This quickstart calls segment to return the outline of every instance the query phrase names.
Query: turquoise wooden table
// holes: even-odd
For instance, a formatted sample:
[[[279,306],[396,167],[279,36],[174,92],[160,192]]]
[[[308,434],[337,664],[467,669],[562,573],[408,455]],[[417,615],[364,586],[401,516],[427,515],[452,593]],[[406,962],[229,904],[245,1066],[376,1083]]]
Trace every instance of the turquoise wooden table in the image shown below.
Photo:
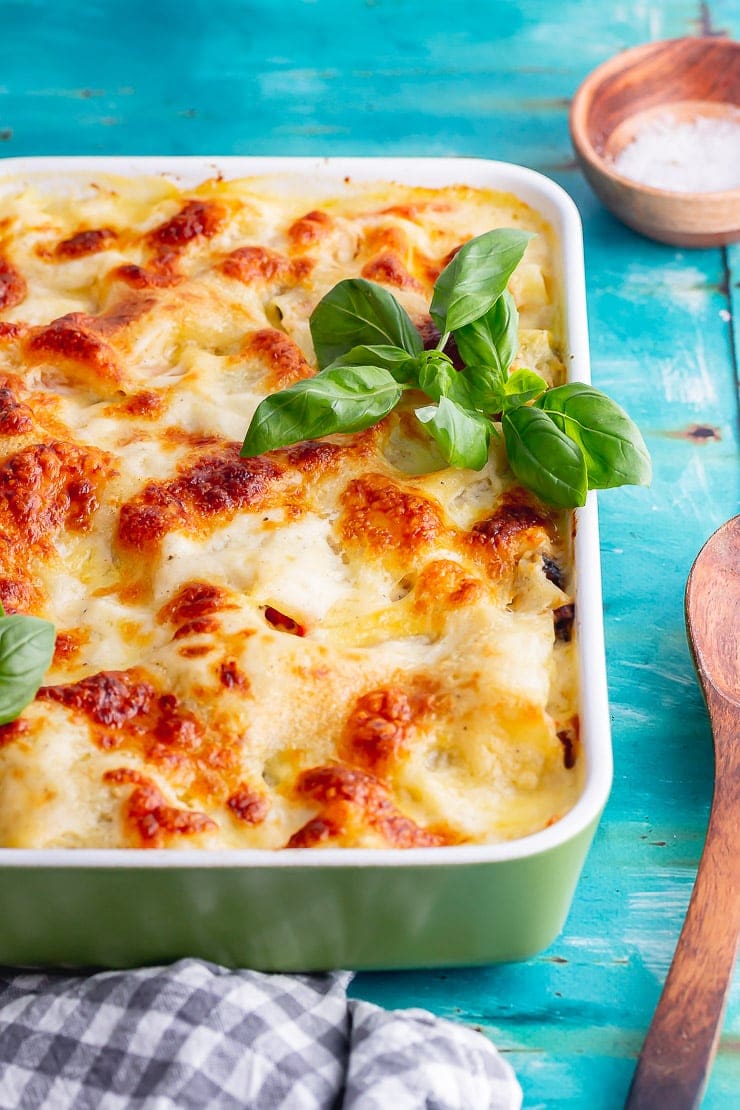
[[[390,1007],[418,1005],[479,1027],[507,1053],[522,1079],[526,1107],[620,1107],[680,930],[704,836],[712,785],[712,742],[683,633],[683,588],[692,559],[710,533],[738,509],[738,395],[734,363],[740,344],[740,248],[687,252],[653,244],[626,230],[601,208],[574,166],[567,130],[568,99],[587,72],[610,55],[639,41],[701,33],[740,34],[738,0],[604,0],[598,4],[568,0],[314,0],[136,0],[101,2],[3,0],[0,4],[0,151],[6,156],[67,153],[461,155],[493,157],[527,165],[556,178],[576,198],[584,223],[594,382],[620,400],[643,427],[655,462],[653,488],[616,490],[600,497],[606,629],[616,771],[612,795],[563,934],[547,952],[525,964],[469,970],[359,975],[354,993]],[[740,1105],[740,990],[733,991],[705,1107]]]

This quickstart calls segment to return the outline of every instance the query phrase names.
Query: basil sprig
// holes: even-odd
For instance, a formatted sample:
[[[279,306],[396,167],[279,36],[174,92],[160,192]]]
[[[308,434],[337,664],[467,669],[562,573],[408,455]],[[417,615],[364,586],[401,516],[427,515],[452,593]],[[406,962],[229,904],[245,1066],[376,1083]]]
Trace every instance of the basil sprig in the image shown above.
[[[34,698],[52,661],[55,642],[55,630],[53,624],[43,619],[22,615],[6,615],[4,609],[0,603],[0,725],[16,719],[22,711]]]
[[[437,278],[429,313],[441,333],[437,348],[425,351],[418,331],[403,307],[388,290],[364,279],[345,279],[329,291],[315,308],[309,323],[320,372],[264,399],[257,408],[244,441],[241,455],[249,457],[303,440],[370,427],[392,411],[406,393],[423,393],[430,403],[415,407],[415,415],[450,466],[480,470],[487,464],[491,436],[502,436],[511,469],[517,480],[549,505],[567,509],[584,504],[588,489],[651,482],[651,462],[639,429],[616,403],[594,387],[576,382],[550,389],[542,376],[524,367],[508,373],[518,347],[518,311],[506,286],[526,250],[531,234],[515,229],[495,229],[465,243]],[[452,335],[465,367],[457,371],[445,349]]]

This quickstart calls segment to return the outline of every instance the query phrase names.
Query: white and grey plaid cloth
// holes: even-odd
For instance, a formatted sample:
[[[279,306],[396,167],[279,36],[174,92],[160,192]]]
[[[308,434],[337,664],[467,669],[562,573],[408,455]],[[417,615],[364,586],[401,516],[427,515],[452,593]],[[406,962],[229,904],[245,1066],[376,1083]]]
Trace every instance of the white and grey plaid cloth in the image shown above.
[[[0,1107],[5,1110],[187,1110],[211,1107],[228,1110],[519,1110],[522,1094],[512,1070],[482,1034],[418,1009],[392,1012],[346,996],[350,973],[318,975],[267,975],[186,959],[169,966],[86,975],[6,972],[0,974]]]

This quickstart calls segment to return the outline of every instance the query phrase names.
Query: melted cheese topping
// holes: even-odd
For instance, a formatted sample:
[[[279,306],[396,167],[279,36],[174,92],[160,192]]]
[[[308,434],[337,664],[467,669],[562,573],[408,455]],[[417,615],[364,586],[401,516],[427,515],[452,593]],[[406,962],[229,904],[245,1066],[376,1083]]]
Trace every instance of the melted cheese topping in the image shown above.
[[[44,615],[59,628],[53,668],[36,699],[15,723],[0,727],[0,843],[7,846],[212,847],[420,846],[494,841],[528,834],[553,822],[571,807],[581,787],[572,623],[570,517],[547,510],[517,486],[498,447],[481,473],[446,469],[413,416],[414,398],[367,433],[327,438],[243,461],[239,445],[261,397],[315,373],[308,319],[318,300],[341,278],[361,275],[390,289],[406,307],[429,345],[437,341],[427,310],[435,278],[462,242],[494,226],[519,226],[537,232],[510,284],[522,318],[517,365],[529,365],[552,383],[564,380],[552,234],[539,216],[512,197],[463,187],[429,190],[391,185],[349,186],[329,201],[276,194],[261,181],[211,181],[184,193],[163,179],[101,180],[77,198],[27,189],[5,199],[0,235],[0,597],[7,611]]]

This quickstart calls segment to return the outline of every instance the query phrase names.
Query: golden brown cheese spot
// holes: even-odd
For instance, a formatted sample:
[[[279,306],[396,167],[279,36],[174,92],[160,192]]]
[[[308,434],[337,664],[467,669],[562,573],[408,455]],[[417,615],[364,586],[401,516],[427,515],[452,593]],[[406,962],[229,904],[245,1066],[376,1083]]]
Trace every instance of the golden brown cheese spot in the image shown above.
[[[30,729],[30,725],[28,721],[20,717],[13,721],[0,725],[0,748],[4,747],[12,743],[20,737],[28,733]]]
[[[27,284],[22,274],[4,257],[0,256],[0,311],[14,308],[24,300],[27,294]]]
[[[98,497],[103,487],[115,472],[113,456],[95,447],[82,447],[71,443],[54,442],[45,444],[34,444],[9,457],[0,467],[0,520],[9,520],[17,531],[19,540],[27,544],[39,543],[63,527],[76,531],[86,531],[90,528],[93,516],[99,505]]]
[[[93,724],[106,729],[122,730],[129,722],[151,717],[152,706],[156,697],[156,690],[152,684],[142,680],[136,671],[112,672],[102,671],[73,683],[41,687],[37,695],[38,700],[56,702],[87,716]]]
[[[445,202],[430,201],[407,204],[391,205],[380,210],[380,214],[394,215],[413,222],[424,223],[425,215],[430,211],[441,213],[452,211],[452,205]]]
[[[177,626],[182,626],[190,622],[199,620],[219,612],[235,608],[228,600],[228,594],[223,588],[204,581],[191,581],[182,586],[175,596],[161,608],[157,616],[159,621],[169,622]]]
[[[242,672],[235,659],[227,659],[220,663],[218,669],[218,675],[220,683],[227,689],[233,689],[245,691],[249,689],[249,678]]]
[[[340,527],[343,538],[348,543],[366,546],[377,552],[386,549],[395,549],[407,555],[421,550],[431,545],[445,531],[439,508],[428,498],[403,488],[392,480],[376,473],[370,473],[349,483],[341,496],[342,512]]]
[[[73,683],[42,687],[36,696],[39,700],[56,702],[87,718],[93,740],[103,750],[119,750],[135,754],[202,801],[222,800],[235,789],[239,779],[238,739],[221,734],[211,734],[205,723],[183,706],[174,694],[160,691],[151,677],[141,669],[133,668],[125,671],[102,671]]]
[[[133,498],[121,507],[117,540],[124,546],[141,550],[157,545],[168,532],[176,529],[199,530],[210,522],[224,523],[239,511],[259,509],[267,503],[274,487],[283,474],[283,469],[265,456],[243,460],[239,456],[240,444],[226,446],[221,453],[209,455],[183,467],[178,477],[166,481],[150,482]]]
[[[268,815],[270,808],[270,802],[268,798],[242,783],[239,787],[227,800],[227,806],[235,817],[244,823],[254,826],[262,823]]]
[[[27,324],[20,322],[0,321],[0,346],[8,347],[16,343],[19,339],[24,337],[28,334],[29,328]]]
[[[6,613],[26,613],[31,609],[38,592],[32,583],[29,577],[16,577],[0,576],[0,601]],[[9,547],[9,541],[7,536],[0,534],[0,566],[9,571],[19,560],[17,548]]]
[[[186,446],[201,449],[209,447],[228,447],[229,441],[217,434],[205,433],[201,431],[191,431],[186,428],[175,425],[166,427],[159,435],[164,446]]]
[[[335,226],[335,222],[328,213],[318,210],[313,210],[298,219],[288,228],[287,235],[293,252],[299,253],[318,245],[331,233]]]
[[[33,413],[27,405],[21,402],[9,386],[1,385],[0,390],[0,435],[7,436],[16,436],[23,435],[31,431],[34,425]]]
[[[380,834],[390,847],[403,848],[438,846],[451,841],[444,835],[423,829],[394,806],[387,791],[375,777],[363,771],[340,764],[330,764],[303,772],[297,780],[296,791],[299,797],[313,801],[321,806],[320,813],[290,837],[288,848],[305,848],[335,842],[350,846],[369,828]]]
[[[126,398],[114,407],[108,410],[111,415],[122,415],[154,420],[160,416],[166,406],[164,398],[155,391],[146,390],[134,394]]]
[[[460,243],[451,249],[445,256],[440,259],[434,259],[424,258],[423,263],[426,278],[430,284],[434,284],[441,273],[456,255],[465,243]]]
[[[165,848],[174,836],[189,836],[210,831],[216,831],[218,827],[206,814],[169,805],[159,789],[141,773],[129,768],[120,768],[104,773],[103,781],[116,786],[130,785],[134,787],[127,801],[124,813],[125,823],[144,848]]]
[[[158,306],[156,297],[149,295],[140,296],[128,295],[110,306],[106,311],[99,315],[85,317],[85,324],[98,335],[105,338],[115,337]]]
[[[388,251],[398,255],[400,259],[406,260],[410,257],[412,249],[408,234],[401,228],[395,225],[369,227],[363,237],[363,250],[368,254],[373,255]]]
[[[347,805],[337,804],[329,811],[328,807],[321,815],[313,818],[291,835],[286,845],[287,848],[314,848],[338,842],[342,843],[352,818],[351,811]]]
[[[35,332],[25,345],[26,358],[33,365],[50,363],[70,373],[73,378],[79,378],[82,383],[102,389],[109,393],[121,387],[126,377],[114,349],[94,329],[92,317],[82,313],[70,313]]]
[[[368,280],[393,286],[402,289],[408,289],[423,293],[424,287],[406,268],[399,255],[389,250],[383,252],[363,266],[361,276]]]
[[[180,252],[192,242],[202,238],[209,239],[215,236],[225,221],[227,213],[224,206],[215,201],[191,200],[173,217],[155,228],[147,236],[147,243],[159,254],[168,255],[172,252]]]
[[[409,270],[416,257],[407,233],[400,227],[393,225],[368,228],[363,239],[363,250],[371,256],[362,268],[361,276],[369,280],[403,289],[409,289],[423,294],[425,290],[421,282]]]
[[[103,228],[82,230],[59,242],[54,249],[54,255],[57,259],[70,260],[90,255],[108,249],[117,238],[117,232],[107,226]]]
[[[454,609],[474,604],[480,600],[483,592],[483,587],[480,581],[469,577],[459,563],[451,560],[442,559],[431,562],[421,571],[414,588],[414,606],[422,611],[438,608]]]
[[[312,440],[302,441],[283,449],[277,449],[269,453],[269,457],[285,468],[288,473],[300,475],[304,480],[301,488],[305,489],[324,476],[339,471],[353,463],[367,462],[375,457],[375,450],[378,438],[383,435],[383,421],[367,430],[342,438],[342,442],[333,442],[325,440]],[[294,497],[293,510],[296,508]]]
[[[348,718],[338,753],[346,762],[360,766],[381,778],[385,778],[398,762],[407,749],[409,741],[418,725],[433,707],[433,696],[392,686],[371,691],[358,698]]]
[[[555,532],[553,519],[521,490],[516,489],[504,494],[493,515],[476,523],[466,538],[468,546],[477,554],[482,554],[489,562],[489,570],[494,573],[512,568],[524,553],[549,544]]]
[[[115,268],[108,276],[114,280],[122,281],[135,289],[142,290],[171,287],[184,280],[178,266],[181,255],[192,243],[213,238],[225,223],[228,214],[225,206],[215,201],[201,200],[191,200],[186,203],[176,215],[156,227],[146,235],[145,241],[152,254],[151,265],[144,267],[130,262]]]
[[[151,268],[145,268],[137,264],[129,263],[123,264],[115,268],[107,275],[109,279],[121,281],[134,289],[141,290],[172,287],[185,279],[166,265],[159,265],[155,262]]]
[[[214,634],[219,631],[221,627],[220,622],[213,617],[202,617],[197,619],[188,621],[179,627],[176,631],[173,638],[176,640],[199,635]],[[208,646],[205,650],[199,649],[193,649],[192,646],[189,650],[189,654],[206,654],[212,649]]]
[[[273,328],[266,328],[250,333],[245,339],[242,349],[242,355],[257,359],[265,369],[264,387],[269,391],[278,391],[298,381],[314,376],[315,370],[307,361],[300,347],[285,333]]]
[[[302,441],[282,451],[272,453],[272,457],[284,459],[289,469],[296,471],[307,480],[315,480],[325,474],[339,470],[351,461],[366,460],[372,456],[374,443],[379,432],[380,424],[363,432],[354,434],[341,444],[323,441]]]
[[[55,666],[63,666],[75,660],[82,648],[89,640],[89,631],[83,627],[79,627],[57,632],[55,644],[53,662]]]
[[[287,286],[298,283],[308,277],[314,266],[314,261],[306,258],[292,259],[274,250],[260,246],[246,246],[235,249],[221,261],[220,269],[227,276],[248,285],[266,285],[273,284]]]

